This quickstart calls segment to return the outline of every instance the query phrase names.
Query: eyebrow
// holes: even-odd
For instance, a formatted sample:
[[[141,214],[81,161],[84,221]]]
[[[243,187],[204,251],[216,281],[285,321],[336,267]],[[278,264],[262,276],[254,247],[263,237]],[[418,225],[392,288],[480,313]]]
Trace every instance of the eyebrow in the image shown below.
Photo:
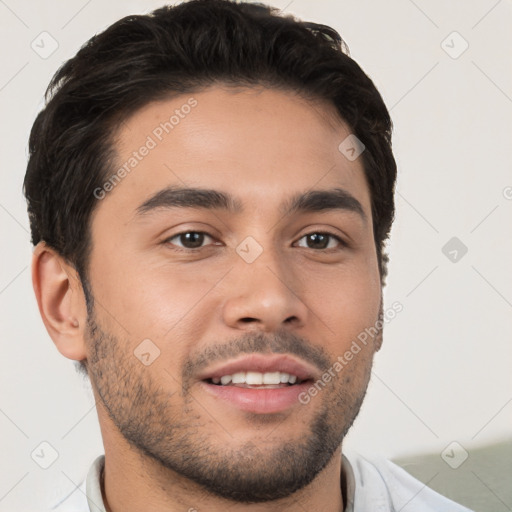
[[[140,205],[136,211],[138,217],[160,209],[183,208],[214,210],[224,210],[235,215],[244,211],[243,203],[237,198],[228,193],[212,189],[196,188],[187,188],[175,186],[170,186],[156,193]],[[361,204],[356,198],[347,191],[341,188],[334,188],[325,190],[312,190],[296,194],[282,203],[279,209],[282,215],[297,213],[319,212],[341,210],[357,213],[366,223],[367,217]]]

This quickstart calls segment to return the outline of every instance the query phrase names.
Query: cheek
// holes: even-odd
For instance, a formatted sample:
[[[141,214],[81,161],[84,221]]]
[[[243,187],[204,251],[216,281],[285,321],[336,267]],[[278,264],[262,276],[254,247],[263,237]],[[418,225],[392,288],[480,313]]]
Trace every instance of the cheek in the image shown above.
[[[310,274],[304,283],[305,295],[311,308],[324,322],[338,342],[343,341],[358,335],[361,331],[374,324],[378,318],[381,296],[380,283],[377,266],[366,265],[361,267],[341,268],[323,276]]]
[[[107,317],[114,318],[130,335],[132,339],[154,338],[161,339],[167,335],[174,336],[188,326],[197,324],[198,314],[206,297],[225,272],[213,267],[207,272],[199,271],[199,265],[195,268],[189,264],[186,268],[169,265],[152,265],[147,262],[118,262],[115,266],[105,259],[103,263],[99,261],[94,267],[93,294],[108,312]]]

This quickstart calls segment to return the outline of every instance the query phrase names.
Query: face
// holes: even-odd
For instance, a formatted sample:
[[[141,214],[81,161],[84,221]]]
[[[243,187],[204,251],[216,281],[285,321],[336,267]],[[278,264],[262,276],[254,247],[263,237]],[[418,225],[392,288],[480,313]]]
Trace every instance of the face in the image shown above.
[[[360,333],[375,325],[379,317],[381,287],[372,224],[370,198],[360,158],[348,159],[337,148],[351,132],[328,104],[307,102],[293,93],[266,89],[230,89],[218,87],[145,106],[122,125],[117,140],[116,174],[96,194],[99,202],[91,218],[92,251],[87,276],[94,304],[88,317],[87,356],[89,373],[95,394],[108,415],[100,416],[101,429],[126,440],[142,455],[204,487],[207,491],[236,501],[264,501],[283,497],[308,484],[329,463],[358,412],[368,383],[373,355],[380,341],[371,337],[349,361],[344,356]]]

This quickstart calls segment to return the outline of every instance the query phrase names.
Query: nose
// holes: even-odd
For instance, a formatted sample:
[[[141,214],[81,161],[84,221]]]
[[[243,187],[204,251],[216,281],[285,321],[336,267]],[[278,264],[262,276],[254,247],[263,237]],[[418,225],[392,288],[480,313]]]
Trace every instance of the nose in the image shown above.
[[[223,316],[225,324],[232,328],[245,331],[258,330],[265,332],[270,332],[284,328],[300,328],[306,324],[309,311],[303,300],[303,285],[290,268],[280,260],[273,250],[265,250],[257,260],[251,263],[239,260],[230,274],[229,282],[225,283],[228,290],[228,297],[223,306]]]

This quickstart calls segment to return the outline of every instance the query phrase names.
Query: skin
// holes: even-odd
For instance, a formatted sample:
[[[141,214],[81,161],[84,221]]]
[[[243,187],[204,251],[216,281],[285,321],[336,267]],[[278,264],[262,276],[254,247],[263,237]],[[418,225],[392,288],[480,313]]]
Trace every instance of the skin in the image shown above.
[[[93,315],[88,315],[82,286],[74,268],[42,242],[34,249],[33,282],[42,318],[60,353],[73,360],[87,360],[106,454],[104,500],[108,511],[248,510],[253,511],[295,510],[340,511],[344,507],[340,481],[342,439],[355,418],[367,388],[374,352],[380,348],[380,335],[368,343],[306,406],[298,403],[281,413],[259,414],[244,412],[205,393],[195,370],[198,362],[232,357],[249,351],[306,354],[320,375],[348,350],[356,336],[378,320],[381,303],[381,286],[372,225],[370,196],[360,158],[350,162],[337,148],[351,130],[327,103],[308,101],[291,92],[266,89],[236,89],[218,86],[145,106],[122,124],[115,142],[120,166],[143,144],[156,127],[192,96],[198,103],[116,187],[99,200],[91,218],[92,248],[88,279],[94,302]],[[162,208],[137,216],[137,208],[155,193],[171,185],[211,188],[237,196],[245,211],[234,214],[221,210]],[[296,193],[342,187],[361,203],[366,219],[349,210],[283,214],[278,207]],[[266,501],[262,492],[252,503],[229,498],[229,488],[218,492],[193,478],[172,466],[178,456],[193,459],[212,473],[231,467],[248,489],[270,489]],[[249,235],[264,249],[256,260],[249,264],[234,250]],[[145,367],[132,353],[147,338],[161,351],[153,363]],[[174,235],[188,231],[209,233],[198,252],[187,252],[184,239]],[[328,248],[309,247],[307,234],[327,232],[346,240],[347,247],[330,238]],[[270,485],[276,478],[301,479],[301,487],[279,497]],[[320,424],[327,430],[315,433]],[[323,453],[311,453],[312,447]]]

